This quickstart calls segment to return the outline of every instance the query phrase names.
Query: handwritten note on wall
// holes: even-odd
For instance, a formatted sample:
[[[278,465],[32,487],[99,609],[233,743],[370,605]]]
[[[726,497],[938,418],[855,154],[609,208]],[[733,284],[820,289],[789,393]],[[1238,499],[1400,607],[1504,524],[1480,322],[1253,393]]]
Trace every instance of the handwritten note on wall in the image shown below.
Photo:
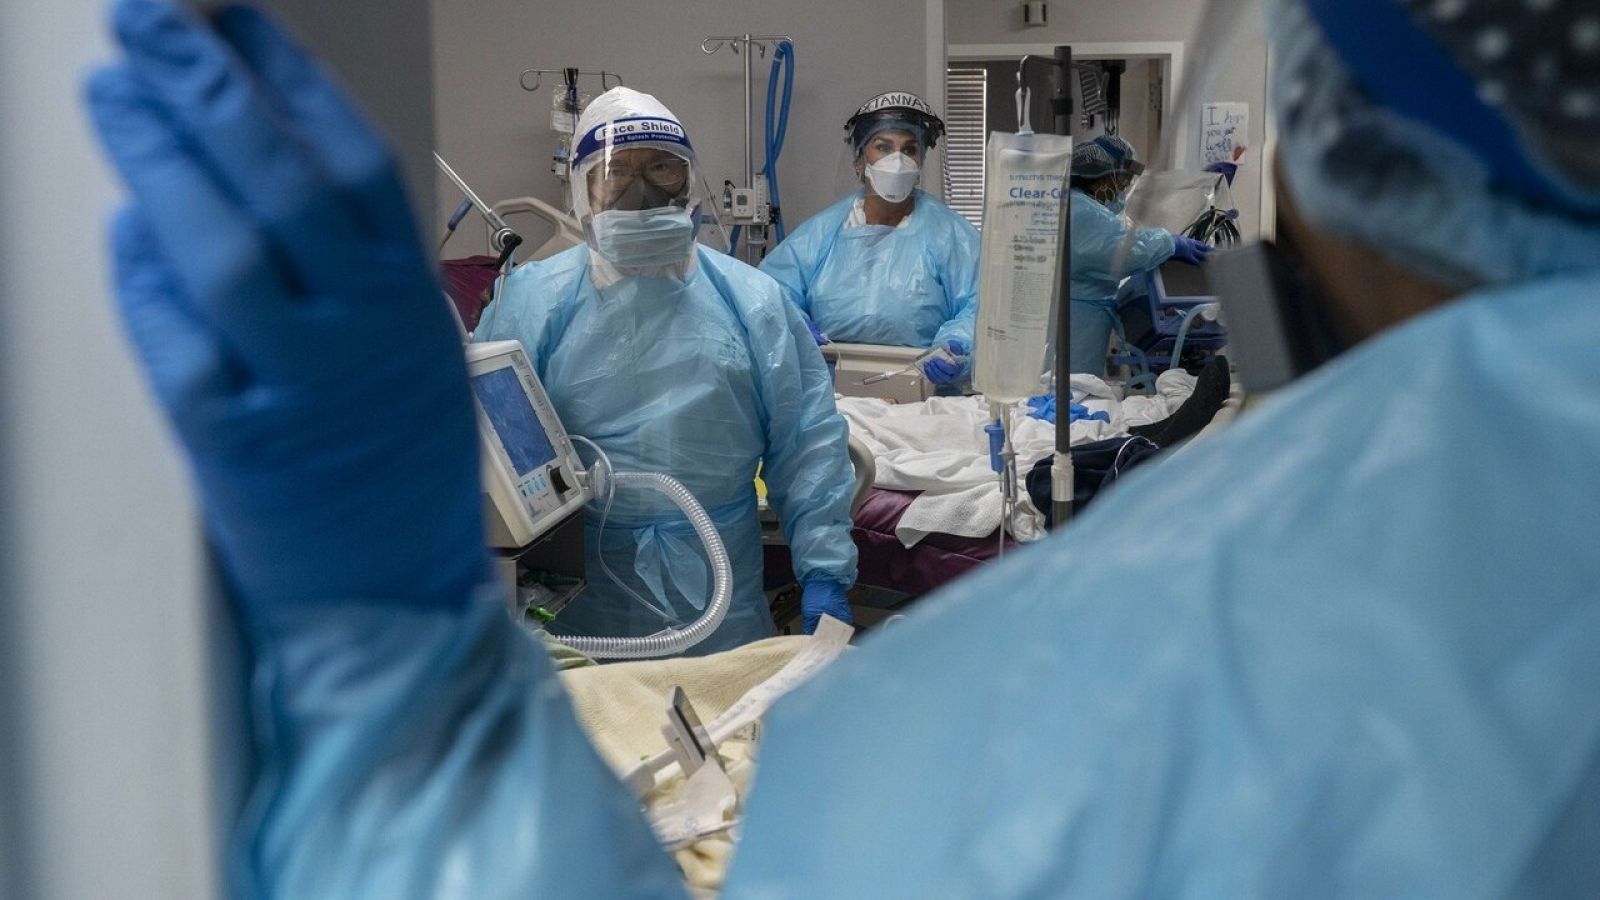
[[[1202,165],[1218,162],[1234,162],[1238,150],[1245,147],[1248,137],[1249,104],[1241,102],[1208,102],[1203,105],[1201,120],[1201,137],[1200,152]]]

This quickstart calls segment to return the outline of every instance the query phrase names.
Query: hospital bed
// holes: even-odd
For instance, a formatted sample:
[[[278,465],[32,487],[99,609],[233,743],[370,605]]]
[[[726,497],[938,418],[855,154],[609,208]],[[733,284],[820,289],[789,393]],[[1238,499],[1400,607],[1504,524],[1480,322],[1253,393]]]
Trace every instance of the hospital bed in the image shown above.
[[[987,510],[988,521],[999,522],[998,488],[989,478],[986,455],[978,448],[983,404],[975,398],[939,398],[921,403],[886,406],[871,399],[843,398],[839,404],[858,441],[884,456],[874,462],[877,484],[854,509],[852,535],[859,554],[858,583],[913,598],[926,594],[990,561],[1017,544],[1009,533],[1003,541],[997,529],[980,536],[950,533],[941,523],[957,522],[969,525],[985,521],[985,498],[995,504]],[[1111,415],[1115,421],[1073,423],[1074,503],[1080,508],[1092,500],[1104,486],[1154,456],[1164,444],[1128,435],[1131,426],[1194,421],[1196,413],[1211,419],[1226,406],[1223,397],[1215,396],[1215,371],[1198,377],[1179,370],[1161,375],[1155,396],[1124,395],[1106,381],[1088,376],[1074,377],[1074,391],[1092,408]],[[1017,422],[1018,464],[1030,488],[1041,487],[1048,498],[1048,471],[1032,472],[1035,463],[1051,455],[1054,428],[1034,419]],[[915,506],[926,497],[910,487],[930,481],[930,474],[944,484],[956,484],[932,506]],[[788,572],[788,558],[777,535],[766,550],[768,570],[776,576]],[[1011,521],[1024,541],[1043,534],[1043,507],[1029,506],[1041,514],[1035,524],[1026,516]],[[1183,416],[1174,416],[1204,383],[1210,385]],[[948,434],[962,435],[954,448],[945,442]],[[1172,429],[1149,428],[1146,434],[1170,434]],[[972,492],[992,492],[974,501]],[[1223,365],[1224,395],[1230,397]]]
[[[834,376],[836,393],[851,397],[876,397],[899,402],[918,402],[934,395],[933,387],[920,375],[903,372],[877,384],[863,384],[863,379],[882,373],[905,368],[925,352],[925,348],[916,348],[834,342],[823,345],[821,351]]]
[[[904,547],[896,533],[897,526],[917,495],[913,492],[872,488],[853,514],[852,537],[858,551],[858,584],[904,595],[908,598],[920,597],[994,559],[1000,552],[999,535],[975,538],[943,533],[931,535],[911,548]],[[784,587],[792,562],[787,547],[780,538],[763,546],[769,590]],[[1008,551],[1017,545],[1008,535],[1004,544]],[[774,614],[782,618],[781,610]]]
[[[859,552],[858,583],[915,597],[926,593],[994,558],[1000,551],[999,535],[978,539],[949,534],[933,534],[910,549],[903,546],[895,529],[918,494],[873,487],[874,458],[861,441],[852,437],[849,450],[857,478],[852,508],[852,536]],[[836,342],[820,348],[834,376],[836,392],[842,396],[878,398],[897,403],[918,403],[935,395],[932,385],[915,373],[901,373],[875,384],[861,384],[869,376],[904,368],[924,353],[926,349]],[[791,561],[775,514],[763,505],[763,537],[768,590],[784,588],[790,579]],[[787,604],[775,605],[775,618],[785,619]]]
[[[441,278],[446,293],[454,305],[464,328],[469,332],[476,328],[480,315],[489,302],[498,272],[498,260],[494,256],[474,255],[461,258],[440,260]],[[542,244],[517,258],[519,263],[543,260],[586,241],[577,220],[547,202],[530,196],[507,199],[493,205],[492,212],[503,219],[520,215],[533,215],[543,220],[551,229],[551,234]]]

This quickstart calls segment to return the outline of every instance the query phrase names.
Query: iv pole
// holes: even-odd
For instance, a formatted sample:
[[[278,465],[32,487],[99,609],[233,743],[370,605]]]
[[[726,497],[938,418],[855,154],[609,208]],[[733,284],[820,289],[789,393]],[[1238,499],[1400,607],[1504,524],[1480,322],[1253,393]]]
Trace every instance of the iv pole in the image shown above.
[[[602,91],[624,84],[622,78],[615,73],[604,70],[587,70],[571,67],[561,69],[531,68],[523,70],[519,76],[519,84],[523,90],[536,93],[542,85],[544,75],[560,76],[563,80],[564,95],[560,112],[563,118],[559,123],[552,117],[552,128],[565,136],[559,141],[556,152],[552,158],[551,172],[564,181],[570,176],[572,145],[576,123],[581,111],[577,81],[580,76],[598,77]],[[529,75],[533,76],[533,84],[529,84]]]
[[[734,223],[748,228],[748,236],[745,241],[746,261],[753,265],[759,262],[759,252],[766,244],[770,209],[765,186],[757,184],[754,161],[753,126],[753,52],[758,51],[765,60],[768,46],[793,42],[787,35],[754,35],[747,33],[740,36],[707,36],[699,47],[704,54],[713,55],[726,45],[737,55],[743,54],[744,118],[744,183],[741,187],[724,190],[723,199],[724,212],[733,213],[736,205],[735,194],[740,196],[750,208],[750,215],[732,215]]]
[[[1071,401],[1070,362],[1071,331],[1070,318],[1070,295],[1072,244],[1069,193],[1063,192],[1058,218],[1059,265],[1056,273],[1054,297],[1055,337],[1055,393],[1057,413],[1055,429],[1055,449],[1051,470],[1052,479],[1051,520],[1054,528],[1063,528],[1073,515],[1074,477],[1070,446]],[[1050,62],[1054,74],[1051,104],[1054,132],[1059,135],[1073,136],[1073,103],[1071,94],[1072,54],[1070,46],[1056,46]],[[1038,57],[1024,56],[1018,66],[1019,89],[1027,63]]]
[[[1069,195],[1064,191],[1059,218],[1060,263],[1056,279],[1056,309],[1055,363],[1057,416],[1055,456],[1052,465],[1052,520],[1057,528],[1063,527],[1071,518],[1073,511],[1074,479],[1070,447],[1071,400],[1070,365],[1071,330],[1070,321],[1070,297],[1072,237]],[[1072,136],[1073,107],[1071,94],[1072,54],[1070,46],[1057,46],[1054,50],[1055,83],[1051,104],[1056,134]]]

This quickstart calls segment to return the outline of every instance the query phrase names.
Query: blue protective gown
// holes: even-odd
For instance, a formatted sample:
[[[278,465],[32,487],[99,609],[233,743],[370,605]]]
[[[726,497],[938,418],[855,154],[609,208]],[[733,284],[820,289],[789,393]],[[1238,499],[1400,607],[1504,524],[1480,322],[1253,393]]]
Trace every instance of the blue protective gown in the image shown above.
[[[764,259],[760,268],[783,285],[785,295],[833,341],[928,348],[947,339],[960,341],[971,352],[977,292],[978,234],[969,222],[934,197],[917,190],[912,214],[898,227],[876,225],[846,226],[853,205],[863,194],[858,190],[804,222]]]
[[[230,895],[245,900],[320,898],[395,900],[456,897],[490,900],[537,897],[683,898],[682,878],[639,812],[638,803],[594,751],[557,679],[544,646],[511,621],[500,592],[486,589],[470,602],[450,607],[416,608],[390,602],[261,604],[241,622],[251,645],[248,696],[252,743],[230,748],[242,759],[253,746],[258,765],[247,774],[254,788],[236,823],[230,855]]]
[[[1066,531],[950,587],[774,709],[726,897],[1439,897],[1592,895],[1600,864],[1600,495],[1594,471],[1600,448],[1600,275],[1477,296],[1436,311],[1367,343],[1253,411],[1218,437],[1137,472]]]
[[[1139,471],[1066,531],[948,587],[769,713],[759,770],[725,897],[979,897],[1584,896],[1600,870],[1600,561],[1593,461],[1600,457],[1600,276],[1482,295],[1424,316],[1368,343],[1286,390],[1215,438]],[[681,897],[669,860],[648,834],[633,802],[582,737],[543,651],[487,596],[466,607],[414,611],[355,604],[270,608],[257,624],[253,719],[271,767],[239,830],[248,897]]]
[[[618,471],[665,473],[683,482],[716,521],[736,579],[732,606],[721,628],[690,652],[702,654],[743,644],[773,633],[765,598],[754,479],[759,462],[793,554],[797,580],[828,579],[846,585],[854,583],[856,551],[850,536],[849,504],[853,483],[846,447],[847,427],[835,408],[827,367],[803,323],[770,278],[728,256],[698,248],[698,267],[683,284],[663,278],[629,278],[600,291],[589,278],[589,248],[581,245],[547,260],[518,267],[508,279],[503,300],[486,310],[474,340],[520,340],[568,431],[589,438],[603,448]],[[585,513],[588,588],[551,626],[552,633],[631,636],[652,634],[666,625],[660,616],[621,590],[600,562],[634,591],[686,624],[697,616],[710,595],[710,574],[700,542],[679,510],[657,493],[618,492],[601,535],[602,508],[591,503]]]
[[[1103,374],[1111,335],[1119,325],[1115,295],[1123,278],[1153,269],[1173,256],[1175,249],[1172,233],[1160,228],[1139,228],[1075,187],[1070,192],[1072,238],[1071,323],[1070,371]]]

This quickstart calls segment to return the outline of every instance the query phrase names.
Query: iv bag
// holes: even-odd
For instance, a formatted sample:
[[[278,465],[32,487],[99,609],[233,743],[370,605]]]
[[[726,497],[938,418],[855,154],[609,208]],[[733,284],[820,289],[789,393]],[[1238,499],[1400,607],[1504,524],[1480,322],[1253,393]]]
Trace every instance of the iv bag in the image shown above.
[[[589,94],[579,94],[574,105],[569,99],[567,88],[559,85],[551,90],[551,130],[560,134],[575,135],[577,121],[583,108],[593,99]]]
[[[1040,392],[1049,354],[1060,257],[1060,217],[1067,207],[1072,142],[1069,136],[993,132],[986,150],[986,181],[980,278],[974,353],[974,386],[992,402],[1015,403]]]

